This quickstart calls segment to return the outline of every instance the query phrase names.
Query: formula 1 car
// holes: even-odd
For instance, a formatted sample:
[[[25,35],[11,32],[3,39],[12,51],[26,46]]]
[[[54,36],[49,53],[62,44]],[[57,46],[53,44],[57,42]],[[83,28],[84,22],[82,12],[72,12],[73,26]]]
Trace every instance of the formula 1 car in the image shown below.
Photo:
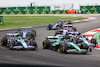
[[[91,38],[93,39],[91,39],[91,43],[88,42],[88,39],[89,38],[85,37],[85,35],[72,35],[74,36],[70,37],[70,41],[76,44],[81,44],[79,43],[83,44],[87,44],[86,45],[95,47],[97,44],[96,39]]]
[[[55,36],[64,36],[68,34],[66,33],[73,34],[71,35],[75,34],[79,34],[79,33],[76,28],[77,27],[71,27],[71,28],[66,25],[63,25],[63,29],[60,29],[55,32]]]
[[[37,47],[37,42],[36,44],[35,40],[29,38],[32,36],[28,36],[27,38],[23,38],[20,34],[14,33],[7,33],[4,38],[3,36],[1,39],[1,44],[2,46],[6,46],[10,48],[8,49],[35,49],[36,51]]]
[[[32,29],[30,30],[29,31],[30,27],[23,27],[20,29],[18,29],[16,33],[18,33],[25,38],[27,36],[25,35],[31,36],[30,39],[35,39],[36,35],[36,30]]]
[[[59,48],[61,53],[66,53],[70,51],[71,50],[73,50],[78,53],[87,53],[88,51],[92,52],[92,50],[89,46],[85,44],[85,45],[85,47],[83,47],[84,44],[80,45],[78,45],[70,41],[70,39],[69,35],[64,36],[66,37],[52,36],[48,36],[47,35],[46,40],[43,41],[43,48],[45,49],[49,49],[57,51]],[[50,38],[52,40],[53,39],[57,39],[53,41],[50,41]]]
[[[67,25],[72,27],[73,25],[71,24],[74,24],[69,21],[71,20],[61,20],[61,21],[55,24],[49,24],[47,27],[48,30],[53,30],[62,29],[63,28],[63,24],[67,24]]]

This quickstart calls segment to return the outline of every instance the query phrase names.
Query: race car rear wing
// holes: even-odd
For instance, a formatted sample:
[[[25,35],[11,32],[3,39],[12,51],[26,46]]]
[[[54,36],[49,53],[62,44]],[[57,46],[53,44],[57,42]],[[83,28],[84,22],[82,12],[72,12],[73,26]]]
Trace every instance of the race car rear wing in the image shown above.
[[[7,33],[6,36],[9,36],[13,37],[19,34],[15,33]]]
[[[49,39],[56,39],[60,38],[61,39],[65,39],[65,37],[63,36],[48,36],[46,37],[47,41]]]
[[[78,35],[80,33],[78,32],[69,32],[69,34],[76,35],[74,34]]]
[[[45,38],[50,39],[58,39],[60,37],[58,36],[48,36]]]

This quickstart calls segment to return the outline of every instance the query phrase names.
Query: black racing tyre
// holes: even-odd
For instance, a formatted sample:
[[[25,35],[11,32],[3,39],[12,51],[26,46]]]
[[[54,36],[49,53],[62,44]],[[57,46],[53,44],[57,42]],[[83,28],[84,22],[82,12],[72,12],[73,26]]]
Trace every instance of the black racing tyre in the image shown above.
[[[73,43],[78,44],[78,37],[77,39],[76,37],[72,39]]]
[[[97,43],[96,39],[92,38],[91,41],[91,43],[95,44],[96,47]]]
[[[36,49],[37,45],[37,44],[35,40],[32,41],[33,47],[34,45]]]
[[[9,49],[11,49],[12,50],[15,44],[15,40],[11,40],[11,45],[10,43]]]
[[[7,46],[7,37],[3,37],[2,39],[1,37],[1,45],[3,46]]]
[[[32,29],[31,31],[33,31],[35,36],[36,36],[36,30]]]
[[[66,44],[61,43],[60,46],[60,52],[63,53],[67,53],[68,47],[68,45]]]
[[[50,41],[48,40],[44,40],[43,43],[43,49],[48,49],[50,46]]]
[[[71,28],[75,31],[77,31],[77,28],[75,27]]]
[[[34,50],[37,50],[38,46],[37,48],[37,44],[35,40],[32,40],[32,45],[35,46]]]
[[[49,24],[47,28],[48,30],[52,30],[53,25],[51,24]]]
[[[89,46],[83,42],[81,44],[81,49],[85,49],[88,50]]]

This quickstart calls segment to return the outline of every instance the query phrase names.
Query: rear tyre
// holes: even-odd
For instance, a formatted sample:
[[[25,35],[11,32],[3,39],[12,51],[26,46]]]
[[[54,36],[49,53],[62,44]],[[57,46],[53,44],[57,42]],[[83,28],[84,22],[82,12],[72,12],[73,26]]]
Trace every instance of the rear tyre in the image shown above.
[[[30,33],[33,35],[31,35],[33,40],[34,40],[36,36],[35,33],[35,32]]]
[[[33,31],[35,36],[36,36],[36,30],[32,29],[31,31]]]
[[[33,46],[37,47],[37,44],[35,40],[33,40],[32,44],[33,42]]]
[[[37,48],[37,44],[35,40],[31,40],[30,43],[31,46],[35,46],[36,47],[31,50],[37,50],[38,46]]]
[[[94,45],[97,46],[97,42],[96,39],[92,38],[91,41],[92,44],[96,44]]]
[[[3,37],[2,39],[1,37],[1,45],[3,46],[7,46],[7,37]]]
[[[48,40],[44,40],[43,43],[43,49],[49,49],[50,45],[50,41]]]

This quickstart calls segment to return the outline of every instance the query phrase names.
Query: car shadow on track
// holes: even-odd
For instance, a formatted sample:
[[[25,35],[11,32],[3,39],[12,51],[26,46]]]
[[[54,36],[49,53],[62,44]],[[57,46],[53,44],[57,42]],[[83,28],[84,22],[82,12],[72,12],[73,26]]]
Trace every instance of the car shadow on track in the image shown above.
[[[61,54],[72,55],[91,55],[91,53],[79,53],[73,52],[69,52],[67,53],[63,53]]]

